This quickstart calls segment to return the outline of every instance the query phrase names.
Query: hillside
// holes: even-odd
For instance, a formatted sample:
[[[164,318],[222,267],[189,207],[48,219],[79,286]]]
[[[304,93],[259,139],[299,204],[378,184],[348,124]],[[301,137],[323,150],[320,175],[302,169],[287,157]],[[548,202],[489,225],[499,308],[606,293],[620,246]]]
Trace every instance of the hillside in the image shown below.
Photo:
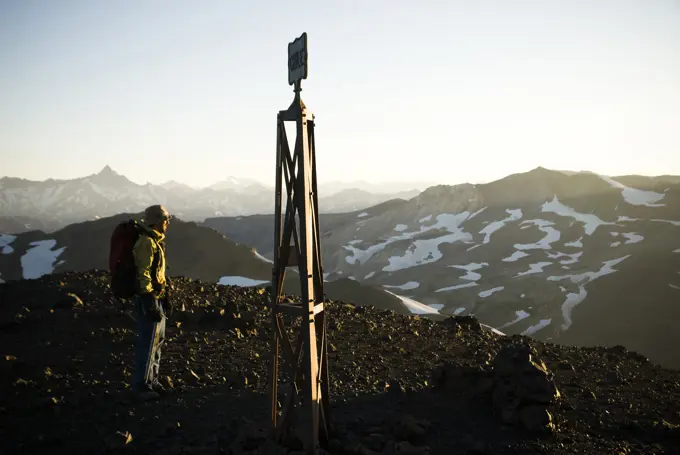
[[[0,234],[13,234],[26,231],[23,225],[30,224],[32,229],[42,229],[42,225],[54,230],[73,223],[124,213],[142,211],[146,206],[162,203],[174,214],[185,220],[201,221],[208,217],[248,215],[262,213],[274,213],[274,189],[250,179],[230,178],[204,188],[194,188],[172,180],[159,185],[148,183],[144,185],[137,184],[107,166],[96,174],[69,180],[59,180],[33,181],[11,177],[0,178],[0,213],[5,217],[31,217],[33,221],[16,225],[0,220]],[[395,198],[410,198],[420,193],[407,183],[394,182],[390,186],[394,191],[372,192],[361,188],[375,189],[369,185],[355,182],[358,187],[344,185],[335,182],[319,188],[322,211],[333,212],[344,212]]]
[[[223,233],[236,242],[253,247],[263,256],[269,259],[273,259],[274,239],[274,214],[260,214],[254,215],[231,217],[210,217],[200,224],[211,228]],[[319,220],[322,242],[332,234],[333,230],[354,225],[356,219],[370,215],[376,216],[389,210],[395,210],[407,203],[405,199],[393,199],[370,207],[346,213],[320,213]]]
[[[670,176],[655,178],[628,176],[620,179],[631,184],[638,183],[640,188],[627,186],[615,179],[586,172],[570,174],[539,168],[483,185],[434,186],[409,201],[399,201],[345,214],[321,215],[323,262],[328,281],[349,277],[361,283],[378,286],[426,304],[441,314],[475,315],[481,321],[509,334],[520,333],[561,343],[612,346],[620,343],[668,366],[680,368],[680,334],[674,325],[680,314],[680,218],[680,185]],[[245,244],[254,245],[266,258],[271,250],[271,218],[209,219],[205,223]]]
[[[489,454],[680,453],[680,372],[659,368],[638,354],[619,348],[575,349],[524,338],[501,336],[482,330],[473,318],[455,317],[442,322],[328,301],[330,386],[334,431],[329,453]],[[103,272],[58,274],[0,284],[0,345],[2,349],[0,384],[0,435],[5,453],[112,454],[246,453],[264,443],[256,429],[265,427],[268,414],[267,379],[271,333],[267,294],[254,288],[228,287],[176,277],[175,301],[185,307],[169,323],[161,370],[167,391],[158,402],[137,403],[128,394],[136,323],[112,301]],[[262,453],[300,453],[271,447]],[[296,448],[294,438],[287,445]]]
[[[59,225],[58,223],[54,223],[36,218],[21,216],[6,216],[2,215],[0,218],[0,233],[11,233],[13,234],[27,232],[33,230],[39,230],[49,232],[58,229]]]
[[[109,240],[115,226],[121,221],[140,216],[133,214],[122,214],[97,220],[73,224],[50,234],[34,231],[13,236],[0,236],[0,245],[4,243],[9,250],[0,255],[0,277],[6,281],[24,278],[36,278],[46,273],[66,271],[86,271],[92,269],[104,269],[108,268]],[[254,280],[267,281],[271,279],[271,265],[256,256],[251,248],[236,244],[215,231],[199,226],[195,223],[174,219],[167,235],[168,266],[172,274],[216,282],[225,277],[240,276]]]
[[[70,271],[86,271],[94,269],[104,269],[108,268],[109,239],[117,223],[132,218],[140,218],[139,214],[122,214],[98,220],[73,224],[50,234],[34,231],[17,235],[0,235],[0,280],[36,279],[46,274]],[[271,283],[272,263],[248,247],[237,244],[216,231],[196,224],[175,219],[171,224],[167,237],[168,265],[170,274],[232,285],[251,286],[267,286]],[[369,304],[408,313],[407,306],[397,297],[381,290],[357,282],[345,283],[338,281],[325,285],[324,292],[333,299],[345,298],[363,305]],[[284,291],[290,294],[300,295],[299,276],[296,269],[289,269],[284,284]]]

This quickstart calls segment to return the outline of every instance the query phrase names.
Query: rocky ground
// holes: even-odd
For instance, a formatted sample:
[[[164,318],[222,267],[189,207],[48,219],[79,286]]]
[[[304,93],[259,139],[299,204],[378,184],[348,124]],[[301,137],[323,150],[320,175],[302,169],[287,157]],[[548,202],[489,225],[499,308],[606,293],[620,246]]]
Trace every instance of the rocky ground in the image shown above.
[[[335,432],[328,448],[330,453],[365,454],[550,454],[680,454],[680,371],[663,369],[622,348],[572,348],[538,342],[521,336],[505,337],[486,332],[473,318],[452,318],[441,322],[333,301],[328,304],[332,414]],[[193,454],[234,453],[293,453],[300,448],[291,440],[288,448],[268,446],[257,431],[268,417],[267,376],[270,333],[266,293],[263,289],[224,287],[176,277],[175,301],[184,308],[171,319],[161,368],[167,391],[158,402],[139,403],[131,399],[129,388],[136,325],[126,307],[111,299],[104,272],[54,274],[37,280],[11,282],[0,285],[0,433],[3,453],[92,454],[96,453]]]

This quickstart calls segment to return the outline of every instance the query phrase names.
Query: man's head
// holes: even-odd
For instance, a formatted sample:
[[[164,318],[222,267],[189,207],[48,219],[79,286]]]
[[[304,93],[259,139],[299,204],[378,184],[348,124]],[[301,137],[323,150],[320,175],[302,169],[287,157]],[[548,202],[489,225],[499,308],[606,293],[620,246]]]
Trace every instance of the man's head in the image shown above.
[[[164,233],[167,231],[168,226],[171,216],[164,206],[160,205],[154,205],[147,208],[144,213],[144,220],[145,224],[146,224],[159,232]]]

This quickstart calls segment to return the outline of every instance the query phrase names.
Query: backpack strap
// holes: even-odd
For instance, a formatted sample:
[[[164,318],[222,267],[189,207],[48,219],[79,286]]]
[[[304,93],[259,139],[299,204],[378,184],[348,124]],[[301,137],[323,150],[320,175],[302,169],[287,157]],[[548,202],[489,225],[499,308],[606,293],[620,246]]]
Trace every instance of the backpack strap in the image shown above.
[[[159,264],[160,262],[161,252],[157,250],[154,255],[152,262],[151,269],[152,276],[153,280],[157,276]],[[164,240],[160,241],[157,241],[149,236],[154,243],[156,244],[159,250],[162,249],[165,253],[165,244]],[[151,280],[153,284],[156,284],[155,281]],[[148,236],[145,232],[144,234]],[[157,290],[160,291],[160,289]]]

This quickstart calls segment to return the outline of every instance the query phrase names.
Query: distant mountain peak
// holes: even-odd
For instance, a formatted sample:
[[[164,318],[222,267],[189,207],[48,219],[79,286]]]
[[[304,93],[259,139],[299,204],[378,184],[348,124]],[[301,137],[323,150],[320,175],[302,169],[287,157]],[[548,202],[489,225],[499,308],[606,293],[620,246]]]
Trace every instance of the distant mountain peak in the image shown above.
[[[119,176],[120,174],[113,170],[109,165],[105,165],[103,169],[97,173],[97,175],[102,176]]]
[[[553,174],[559,172],[540,166],[538,166],[527,173],[534,174]]]
[[[121,185],[127,186],[132,183],[129,179],[123,175],[118,173],[112,169],[108,164],[103,169],[96,174],[90,177],[91,181],[101,185],[113,187],[117,187]]]

